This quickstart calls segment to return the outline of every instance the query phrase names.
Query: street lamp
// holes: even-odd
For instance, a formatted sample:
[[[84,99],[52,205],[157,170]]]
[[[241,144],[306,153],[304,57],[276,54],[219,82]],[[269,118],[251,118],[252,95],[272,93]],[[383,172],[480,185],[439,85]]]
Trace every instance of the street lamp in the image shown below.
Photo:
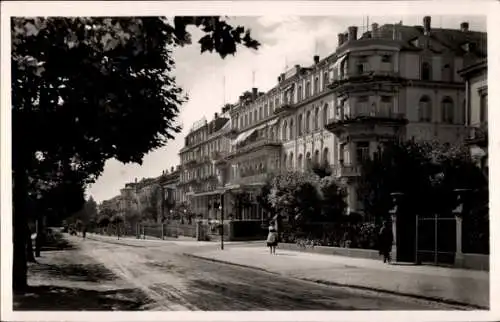
[[[221,250],[225,249],[224,248],[224,221],[223,204],[223,193],[222,193],[219,207],[221,218],[221,227],[220,231],[221,235]]]

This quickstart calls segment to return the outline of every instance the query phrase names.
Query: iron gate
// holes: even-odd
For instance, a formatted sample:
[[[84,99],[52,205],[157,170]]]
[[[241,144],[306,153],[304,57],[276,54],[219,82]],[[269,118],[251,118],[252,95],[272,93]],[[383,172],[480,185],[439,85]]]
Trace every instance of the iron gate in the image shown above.
[[[456,245],[456,218],[444,218],[437,215],[430,217],[423,217],[416,215],[416,241],[415,262],[419,264],[422,263],[431,263],[435,265],[444,264],[453,264],[455,259]]]

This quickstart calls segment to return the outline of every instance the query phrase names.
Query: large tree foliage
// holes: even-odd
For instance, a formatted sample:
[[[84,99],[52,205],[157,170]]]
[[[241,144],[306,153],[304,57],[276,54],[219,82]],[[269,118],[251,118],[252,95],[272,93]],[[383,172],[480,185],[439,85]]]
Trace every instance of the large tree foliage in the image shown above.
[[[346,190],[339,184],[337,180],[330,176],[326,176],[320,180],[320,189],[322,201],[322,209],[320,221],[321,220],[332,222],[339,221],[346,214],[347,204],[346,200],[347,196]]]
[[[484,192],[488,185],[487,180],[473,162],[467,149],[463,147],[429,142],[405,141],[407,142],[392,142],[380,148],[373,158],[365,161],[362,166],[362,173],[359,192],[363,197],[365,211],[376,217],[387,216],[392,202],[390,194],[394,192],[404,193],[404,212],[423,215],[450,215],[452,210],[456,205],[456,189],[467,189],[484,197]]]
[[[175,123],[179,108],[186,99],[171,73],[174,63],[171,53],[175,46],[189,44],[192,40],[186,28],[191,25],[200,28],[204,34],[199,43],[202,51],[217,52],[222,57],[236,53],[237,44],[256,49],[259,45],[244,27],[232,26],[219,17],[176,17],[172,21],[158,17],[124,18],[12,18],[11,23],[12,47],[12,118],[14,202],[13,222],[14,226],[14,289],[26,287],[25,240],[28,195],[36,195],[35,201],[41,199],[43,194],[69,182],[73,185],[82,187],[98,178],[107,159],[114,158],[124,163],[131,162],[141,163],[145,153],[162,146],[181,129]],[[74,207],[81,207],[84,202],[76,190]]]

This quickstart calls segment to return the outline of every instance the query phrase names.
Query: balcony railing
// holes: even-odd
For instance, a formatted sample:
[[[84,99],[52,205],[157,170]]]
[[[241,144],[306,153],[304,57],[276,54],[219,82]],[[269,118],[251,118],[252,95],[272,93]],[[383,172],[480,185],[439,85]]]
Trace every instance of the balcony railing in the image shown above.
[[[268,173],[259,173],[261,174],[257,174],[243,177],[237,177],[230,180],[230,183],[233,184],[245,185],[252,184],[258,184],[265,183],[268,177]]]
[[[361,174],[361,167],[360,165],[346,164],[340,164],[335,166],[334,166],[332,170],[334,176],[339,177],[353,177],[360,176]]]
[[[277,139],[273,139],[264,138],[253,141],[252,141],[245,144],[237,147],[237,148],[234,152],[238,153],[245,152],[249,150],[263,146],[269,145],[280,146],[282,145],[282,142]]]
[[[401,80],[401,78],[397,72],[391,71],[369,71],[361,73],[351,73],[342,77],[342,78],[335,80],[330,80],[328,87],[331,89],[335,89],[347,83],[361,83],[383,81],[392,81],[392,82]]]

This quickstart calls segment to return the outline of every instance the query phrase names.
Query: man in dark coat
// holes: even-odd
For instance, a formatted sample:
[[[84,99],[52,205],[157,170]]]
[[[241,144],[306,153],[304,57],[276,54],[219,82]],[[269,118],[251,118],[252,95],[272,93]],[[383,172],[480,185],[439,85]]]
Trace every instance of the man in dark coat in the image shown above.
[[[393,236],[392,227],[391,223],[388,221],[384,221],[383,226],[380,231],[379,234],[379,241],[380,255],[384,255],[383,256],[384,263],[390,263],[391,261],[391,252],[393,240]]]

